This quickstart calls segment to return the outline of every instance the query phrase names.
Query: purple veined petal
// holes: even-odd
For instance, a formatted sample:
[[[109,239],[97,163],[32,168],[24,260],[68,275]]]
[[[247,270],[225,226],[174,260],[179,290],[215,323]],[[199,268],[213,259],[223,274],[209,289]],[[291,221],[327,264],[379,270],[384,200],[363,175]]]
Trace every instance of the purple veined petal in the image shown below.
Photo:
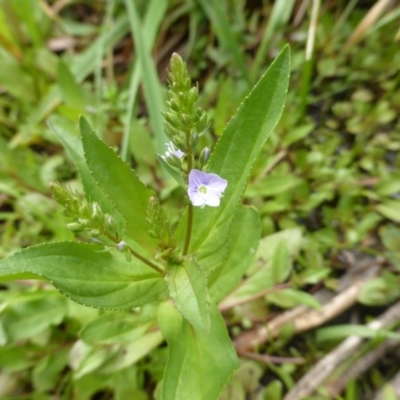
[[[208,178],[206,176],[207,174],[201,171],[196,169],[192,169],[189,174],[189,188],[196,188],[201,185],[206,184],[205,180]]]
[[[226,189],[228,183],[227,180],[224,179],[215,174],[209,174],[209,181],[207,186],[211,189],[222,192]]]

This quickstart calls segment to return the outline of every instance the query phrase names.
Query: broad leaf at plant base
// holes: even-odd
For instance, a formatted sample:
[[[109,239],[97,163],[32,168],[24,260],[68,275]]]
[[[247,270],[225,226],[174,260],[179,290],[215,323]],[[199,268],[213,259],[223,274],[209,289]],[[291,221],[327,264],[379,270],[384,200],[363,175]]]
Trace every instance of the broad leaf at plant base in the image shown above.
[[[137,259],[128,262],[120,253],[112,254],[99,245],[74,242],[59,242],[34,246],[22,250],[7,258],[0,260],[0,281],[20,279],[44,279],[49,281],[65,295],[76,302],[90,307],[114,309],[126,309],[139,306],[153,302],[168,299],[167,287],[162,276],[158,274]]]
[[[210,316],[211,328],[209,333],[197,330],[184,319],[171,302],[163,302],[159,308],[158,318],[162,333],[168,344],[169,358],[164,373],[162,385],[157,394],[157,400],[179,400],[183,399],[198,400],[217,400],[230,376],[238,365],[238,360],[223,319],[216,306],[210,303]]]

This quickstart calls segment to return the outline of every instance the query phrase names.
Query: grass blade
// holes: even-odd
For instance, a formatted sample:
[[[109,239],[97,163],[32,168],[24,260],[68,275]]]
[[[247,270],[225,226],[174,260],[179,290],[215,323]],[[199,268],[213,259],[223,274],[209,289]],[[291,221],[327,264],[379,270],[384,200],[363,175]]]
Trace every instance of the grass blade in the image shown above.
[[[129,22],[131,27],[133,39],[137,49],[137,53],[143,76],[143,80],[145,95],[149,113],[157,144],[157,150],[163,154],[165,151],[165,144],[167,140],[164,130],[162,114],[163,107],[162,96],[156,70],[149,51],[146,47],[144,35],[142,33],[142,25],[137,12],[135,4],[130,0],[125,0],[126,5],[128,12]]]

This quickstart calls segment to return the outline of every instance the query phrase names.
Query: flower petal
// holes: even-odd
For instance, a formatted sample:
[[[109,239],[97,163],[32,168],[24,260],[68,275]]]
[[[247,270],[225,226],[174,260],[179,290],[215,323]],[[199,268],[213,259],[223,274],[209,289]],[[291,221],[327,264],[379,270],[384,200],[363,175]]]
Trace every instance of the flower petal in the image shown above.
[[[207,177],[206,176],[207,174],[201,171],[196,169],[192,169],[189,174],[189,187],[194,187],[196,188],[202,184],[206,184],[205,180],[206,180]]]
[[[193,192],[191,195],[189,192],[189,196],[193,206],[204,206],[206,203],[207,205],[206,200],[204,197],[204,196],[197,192]]]
[[[209,174],[209,178],[208,187],[211,189],[215,191],[219,191],[221,194],[226,188],[228,183],[227,180],[224,179],[215,174]]]
[[[191,201],[194,206],[201,206],[208,205],[214,207],[219,206],[221,196],[227,186],[228,182],[224,179],[213,173],[207,173],[196,169],[192,169],[189,174],[188,194]],[[200,190],[198,189],[202,186],[206,191]]]
[[[218,195],[212,194],[210,193],[205,200],[205,204],[212,207],[216,207],[220,205],[220,196]]]

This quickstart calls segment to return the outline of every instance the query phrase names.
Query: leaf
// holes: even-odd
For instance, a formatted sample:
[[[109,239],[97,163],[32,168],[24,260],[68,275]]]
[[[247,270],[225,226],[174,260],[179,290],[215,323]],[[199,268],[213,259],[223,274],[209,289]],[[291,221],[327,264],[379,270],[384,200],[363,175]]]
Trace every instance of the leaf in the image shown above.
[[[128,262],[119,254],[106,253],[100,245],[71,242],[59,242],[29,247],[22,250],[7,258],[0,260],[0,281],[20,279],[45,279],[49,281],[65,295],[78,303],[96,308],[125,309],[139,306],[156,301],[164,300],[168,297],[167,288],[163,278],[147,266],[138,260]]]
[[[395,222],[400,222],[400,205],[398,201],[392,200],[386,200],[380,204],[376,205],[375,209],[385,217]]]
[[[74,371],[74,378],[79,379],[88,374],[92,373],[100,368],[105,362],[111,358],[117,353],[118,349],[109,347],[103,347],[99,348],[87,345],[83,341],[78,340],[73,345],[69,354],[69,362],[70,366]]]
[[[288,277],[290,273],[292,268],[292,264],[288,250],[286,242],[283,238],[278,244],[273,255],[272,262],[272,272],[274,284],[278,284],[284,282]]]
[[[206,277],[204,271],[201,270],[194,259],[185,261],[180,265],[169,265],[166,278],[171,298],[173,299],[176,307],[187,320],[196,328],[203,331],[209,332],[210,328],[210,319],[208,307],[208,298]]]
[[[316,335],[316,340],[320,342],[328,340],[340,340],[346,338],[353,335],[358,336],[365,338],[383,338],[400,340],[400,334],[396,332],[392,332],[387,330],[381,329],[376,329],[363,325],[337,325],[335,326],[327,327],[318,329]]]
[[[102,374],[109,375],[128,367],[134,364],[142,358],[149,354],[153,350],[159,346],[163,341],[163,337],[159,329],[154,331],[149,331],[142,335],[137,337],[123,347],[114,355],[106,361],[99,371]]]
[[[318,310],[321,306],[319,302],[311,295],[305,292],[298,290],[288,288],[280,291],[271,293],[267,295],[267,300],[271,303],[275,304],[283,308],[291,308],[301,304],[307,305],[307,306]]]
[[[35,85],[31,75],[29,75],[15,59],[5,52],[0,52],[0,59],[1,66],[0,71],[0,81],[3,88],[13,96],[20,100],[33,103],[37,95],[35,92]]]
[[[49,391],[56,386],[63,369],[67,366],[69,347],[65,348],[60,348],[59,350],[50,352],[50,354],[39,360],[36,364],[32,374],[32,380],[34,384],[36,390],[42,392]]]
[[[74,162],[78,169],[86,195],[90,199],[98,203],[104,213],[108,213],[114,217],[118,217],[119,222],[122,223],[124,217],[116,215],[115,208],[101,189],[92,175],[85,161],[81,142],[77,136],[73,134],[73,128],[69,124],[67,120],[55,115],[55,116],[50,117],[48,122],[50,127],[55,133]],[[126,225],[124,221],[122,225]]]
[[[254,258],[258,245],[261,233],[260,219],[257,211],[253,208],[241,206],[236,212],[230,229],[228,253],[227,258],[219,268],[211,273],[209,277],[209,292],[211,297],[215,303],[219,302],[236,287]],[[244,231],[247,235],[242,235]]]
[[[238,360],[225,326],[222,316],[214,305],[210,305],[211,329],[209,334],[192,327],[181,315],[170,302],[160,304],[158,318],[162,332],[168,344],[169,354],[168,361],[165,369],[161,391],[156,398],[163,400],[182,400],[186,399],[197,400],[217,400],[234,369],[238,368]]]
[[[150,225],[146,217],[150,198],[154,194],[138,178],[130,166],[120,159],[116,153],[97,137],[85,119],[81,117],[80,124],[80,128],[82,136],[82,141],[86,160],[89,168],[94,178],[105,194],[115,206],[119,212],[127,221],[127,230],[132,238],[144,247],[153,250],[156,246],[156,240],[149,235]]]
[[[261,292],[274,286],[274,276],[272,266],[273,259],[277,249],[282,240],[290,244],[289,253],[291,258],[296,257],[302,245],[302,237],[300,228],[291,228],[261,239],[253,264],[249,266],[246,272],[247,278],[224,300],[224,304],[233,304],[237,302],[253,296]]]
[[[67,312],[66,299],[62,297],[59,293],[53,290],[45,292],[40,297],[36,296],[29,297],[25,301],[15,304],[5,313],[3,321],[5,330],[7,337],[13,340],[25,340],[33,337],[53,325],[59,325],[65,317]]]
[[[249,72],[245,62],[245,58],[237,39],[234,30],[221,1],[217,0],[199,0],[200,5],[204,10],[211,22],[221,45],[232,58],[233,64],[240,69],[242,76],[246,79],[248,83],[251,82]]]
[[[148,44],[148,39],[143,37],[142,23],[139,18],[135,3],[129,0],[125,0],[126,7],[133,38],[137,52],[137,56],[140,64],[143,78],[143,83],[146,100],[151,122],[156,139],[158,152],[163,153],[165,149],[165,144],[168,140],[165,134],[164,130],[162,114],[163,107],[162,102],[162,94],[156,68],[151,57],[151,50]],[[159,9],[166,10],[166,6],[165,2],[158,2]]]
[[[64,102],[69,106],[76,109],[83,110],[85,106],[85,102],[83,96],[82,90],[76,80],[74,76],[71,72],[68,67],[62,59],[60,59],[58,65],[57,76],[60,89]]]
[[[86,325],[80,333],[80,337],[85,343],[93,345],[100,344],[110,344],[117,343],[117,344],[129,342],[143,335],[149,327],[149,322],[145,323],[138,318],[138,316],[127,313],[114,313],[103,315]]]
[[[161,132],[160,128],[163,128],[163,122],[161,114],[157,114],[162,110],[161,96],[153,99],[152,92],[157,84],[157,80],[153,81],[153,77],[157,78],[157,73],[154,65],[151,61],[151,53],[155,45],[157,33],[163,20],[164,20],[166,11],[168,7],[168,2],[159,2],[159,0],[151,0],[148,4],[142,27],[142,33],[140,28],[134,25],[134,20],[130,19],[132,28],[135,27],[141,36],[139,39],[138,57],[133,58],[133,62],[131,70],[129,88],[129,96],[127,106],[127,113],[124,124],[124,134],[121,147],[121,159],[128,160],[128,143],[134,139],[135,144],[135,148],[141,136],[143,137],[141,130],[132,126],[135,121],[133,118],[135,111],[134,103],[138,95],[140,80],[142,76],[145,84],[146,95],[152,103],[151,105],[154,109],[155,116],[159,119],[157,132]],[[147,61],[153,69],[152,73],[142,67]],[[165,142],[162,134],[158,139],[162,142],[159,147],[164,146]],[[152,140],[147,131],[145,135],[150,142]],[[132,151],[137,161],[137,155],[133,149]],[[150,151],[154,150],[152,144]],[[153,127],[155,126],[153,121]]]
[[[228,185],[219,207],[195,208],[193,223],[194,227],[189,252],[198,252],[198,261],[207,272],[215,268],[222,262],[226,254],[226,246],[229,227],[236,208],[242,197],[252,167],[264,143],[280,119],[284,107],[289,77],[290,51],[286,46],[242,104],[227,126],[224,132],[219,140],[207,166],[209,172],[215,173],[228,180]],[[176,234],[182,234],[184,223],[183,221]]]
[[[400,292],[399,281],[398,277],[388,271],[386,271],[380,276],[372,279],[366,282],[363,286],[358,296],[358,301],[364,305],[373,306],[382,306],[389,303],[394,301],[400,296]]]
[[[249,198],[257,197],[262,196],[264,197],[273,196],[294,190],[296,186],[300,185],[302,182],[302,180],[295,176],[283,176],[271,175],[263,179],[260,183],[254,184],[246,190],[245,196]]]

